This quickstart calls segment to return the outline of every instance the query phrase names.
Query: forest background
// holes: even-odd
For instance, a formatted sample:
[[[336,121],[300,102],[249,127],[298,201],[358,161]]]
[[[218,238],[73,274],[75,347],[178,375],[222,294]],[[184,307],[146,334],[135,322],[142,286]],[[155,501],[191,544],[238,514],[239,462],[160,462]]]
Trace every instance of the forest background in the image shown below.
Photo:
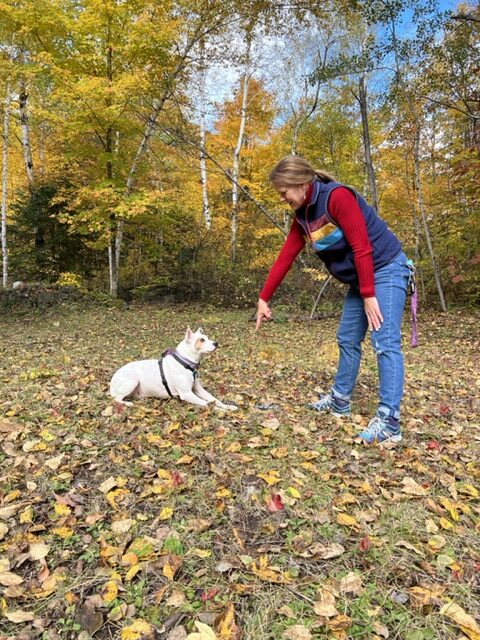
[[[431,306],[478,303],[480,276],[480,217],[477,197],[480,143],[480,11],[477,3],[465,3],[446,11],[434,0],[328,0],[324,2],[239,0],[9,0],[0,3],[0,82],[2,129],[2,224],[3,288],[9,288],[15,280],[63,285],[129,297],[167,296],[176,300],[197,300],[238,306],[252,304],[287,232],[290,218],[268,182],[268,173],[279,158],[290,153],[300,154],[366,195],[400,238],[419,267],[421,296]],[[327,278],[318,261],[306,254],[281,289],[282,298],[309,308]]]

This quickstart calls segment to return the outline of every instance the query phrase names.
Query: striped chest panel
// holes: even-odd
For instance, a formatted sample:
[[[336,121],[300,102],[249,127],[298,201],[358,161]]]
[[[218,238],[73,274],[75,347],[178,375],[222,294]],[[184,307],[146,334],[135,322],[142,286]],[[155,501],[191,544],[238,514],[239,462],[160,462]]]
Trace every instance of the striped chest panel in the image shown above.
[[[311,244],[312,249],[316,252],[321,252],[329,249],[344,237],[343,231],[340,228],[330,221],[326,214],[324,214],[307,225],[305,222],[299,220],[300,224],[306,232],[305,238],[306,242]]]

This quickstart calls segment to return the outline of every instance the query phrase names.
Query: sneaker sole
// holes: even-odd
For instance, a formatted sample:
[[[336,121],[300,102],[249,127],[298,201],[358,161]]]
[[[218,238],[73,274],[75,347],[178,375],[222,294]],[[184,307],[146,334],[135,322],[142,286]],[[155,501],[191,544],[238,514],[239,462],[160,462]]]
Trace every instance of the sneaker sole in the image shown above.
[[[401,434],[397,435],[394,435],[381,441],[375,439],[369,442],[365,439],[360,437],[361,436],[356,436],[355,439],[357,442],[369,445],[377,444],[381,446],[382,445],[392,443],[390,444],[395,444],[401,442],[403,438]]]
[[[349,417],[351,416],[351,412],[345,413],[340,413],[333,411],[329,409],[319,409],[315,407],[313,403],[311,404],[307,404],[306,407],[311,410],[315,411],[318,413],[323,413],[327,415],[333,415],[334,417],[338,417],[342,418],[345,417]]]

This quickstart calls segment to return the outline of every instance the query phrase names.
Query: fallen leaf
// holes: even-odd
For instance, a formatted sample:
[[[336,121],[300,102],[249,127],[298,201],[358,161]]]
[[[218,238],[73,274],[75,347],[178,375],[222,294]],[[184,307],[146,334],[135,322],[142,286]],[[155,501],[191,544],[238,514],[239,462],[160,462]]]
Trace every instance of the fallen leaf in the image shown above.
[[[282,638],[286,640],[311,640],[312,635],[309,629],[303,625],[297,624],[290,627],[282,634]]]
[[[464,611],[460,606],[453,602],[445,604],[440,610],[440,614],[447,617],[458,625],[464,634],[466,634],[470,640],[480,640],[480,628],[475,619]]]
[[[341,545],[337,543],[333,543],[329,545],[324,545],[320,543],[317,543],[310,548],[311,555],[322,559],[329,559],[337,557],[341,555],[345,552],[345,548]]]
[[[35,617],[33,613],[21,610],[17,610],[12,612],[7,610],[4,614],[7,619],[11,622],[16,623],[22,623],[32,621]]]
[[[314,604],[313,608],[315,613],[319,616],[327,618],[333,617],[338,615],[338,612],[334,604],[326,601],[319,601]]]
[[[126,519],[122,519],[118,520],[112,522],[111,527],[112,531],[115,535],[117,537],[124,535],[129,532],[132,526],[133,526],[134,520],[130,518]]]
[[[290,582],[290,578],[283,573],[273,568],[268,566],[268,558],[265,554],[257,560],[252,563],[250,567],[253,573],[261,579],[268,582],[279,583],[286,583]]]
[[[145,621],[140,619],[135,621],[130,625],[122,629],[121,634],[121,640],[154,640],[155,636],[155,630],[152,625]]]
[[[16,586],[23,583],[24,581],[22,577],[14,573],[6,571],[8,572],[0,572],[0,584],[4,586]]]
[[[215,623],[219,640],[235,640],[239,637],[240,631],[235,620],[235,612],[233,603],[229,602],[222,614],[216,618]]]
[[[268,508],[270,512],[275,512],[281,510],[283,510],[285,507],[282,501],[280,494],[272,494],[269,499],[267,504],[267,508]]]
[[[29,547],[29,555],[32,560],[40,560],[46,557],[50,550],[49,546],[43,543],[31,543]]]
[[[402,491],[404,493],[415,496],[424,496],[427,494],[427,490],[416,482],[413,478],[409,477],[404,477],[402,481],[403,486]]]
[[[280,479],[278,470],[274,469],[273,469],[265,473],[261,473],[257,474],[258,477],[264,480],[267,484],[271,486],[277,484],[282,479]]]
[[[361,590],[362,586],[362,580],[361,576],[353,572],[350,572],[340,580],[340,593],[350,593],[357,594]]]
[[[169,554],[167,560],[163,568],[163,575],[172,581],[182,564],[182,558],[174,554]]]
[[[204,623],[197,621],[196,620],[195,625],[199,633],[196,632],[192,633],[187,636],[186,640],[219,640],[213,629]]]
[[[349,514],[339,513],[341,514],[338,514],[336,519],[338,524],[349,527],[354,528],[359,528],[359,524],[355,517],[351,516],[347,515]]]

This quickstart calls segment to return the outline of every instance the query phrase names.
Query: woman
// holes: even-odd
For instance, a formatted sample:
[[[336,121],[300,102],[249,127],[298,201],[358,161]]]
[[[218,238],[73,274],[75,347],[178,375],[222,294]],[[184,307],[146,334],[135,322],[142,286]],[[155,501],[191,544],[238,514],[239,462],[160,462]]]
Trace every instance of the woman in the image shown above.
[[[410,271],[399,241],[371,206],[352,189],[338,183],[327,172],[314,170],[306,160],[298,156],[287,156],[278,163],[270,174],[270,180],[284,202],[290,205],[295,215],[287,239],[269,274],[259,297],[257,315],[257,328],[272,316],[268,302],[302,249],[307,242],[323,261],[330,274],[349,286],[337,335],[339,358],[337,373],[331,392],[308,406],[318,411],[343,416],[350,415],[350,400],[358,373],[361,356],[361,345],[368,327],[377,359],[379,378],[379,402],[376,414],[358,437],[366,443],[401,441],[400,416],[400,404],[403,393],[404,368],[401,347],[401,325]]]

